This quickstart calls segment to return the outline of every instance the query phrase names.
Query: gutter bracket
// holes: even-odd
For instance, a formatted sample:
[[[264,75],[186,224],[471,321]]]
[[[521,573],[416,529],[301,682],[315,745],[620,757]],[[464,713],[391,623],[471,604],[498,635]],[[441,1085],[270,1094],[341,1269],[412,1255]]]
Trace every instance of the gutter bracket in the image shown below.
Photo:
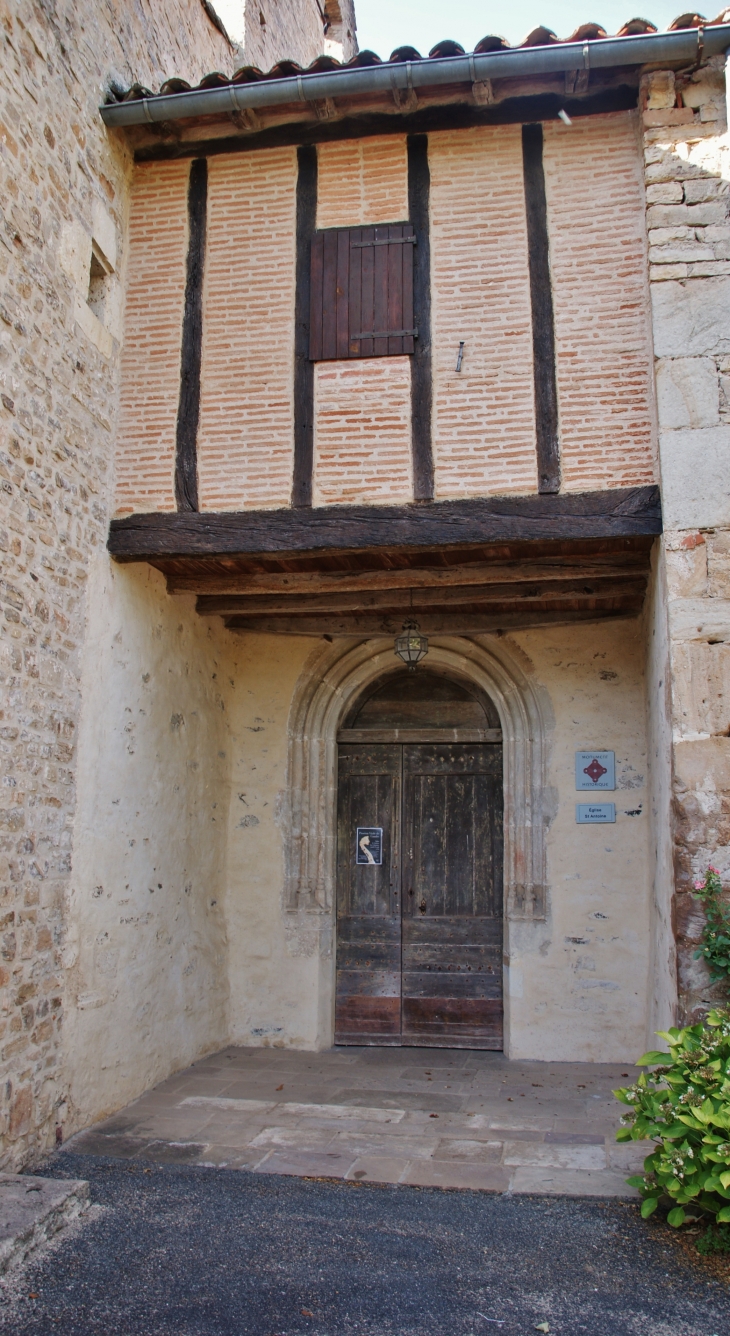
[[[472,89],[473,100],[477,106],[486,106],[491,105],[495,102],[495,98],[492,80],[488,78],[481,80],[477,78],[473,52],[469,58],[469,67]]]
[[[565,95],[575,94],[584,96],[588,91],[590,76],[590,48],[589,43],[584,43],[582,51],[583,67],[565,71]]]
[[[406,90],[405,95],[396,83],[396,69],[391,70],[391,84],[394,103],[398,111],[408,114],[415,112],[418,107],[418,99],[412,81],[412,68],[411,61],[406,61]]]
[[[259,131],[262,127],[261,119],[252,108],[239,109],[235,94],[235,86],[230,84],[230,100],[232,104],[232,109],[229,115],[234,126],[242,131],[253,132]]]

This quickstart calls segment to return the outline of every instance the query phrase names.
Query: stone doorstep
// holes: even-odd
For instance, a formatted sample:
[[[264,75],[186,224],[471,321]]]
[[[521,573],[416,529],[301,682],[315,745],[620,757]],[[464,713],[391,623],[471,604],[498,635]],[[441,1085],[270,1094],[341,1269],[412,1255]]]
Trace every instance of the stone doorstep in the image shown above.
[[[52,1237],[87,1210],[89,1205],[89,1184],[83,1180],[56,1180],[35,1176],[0,1173],[0,1275],[24,1261],[42,1242]]]

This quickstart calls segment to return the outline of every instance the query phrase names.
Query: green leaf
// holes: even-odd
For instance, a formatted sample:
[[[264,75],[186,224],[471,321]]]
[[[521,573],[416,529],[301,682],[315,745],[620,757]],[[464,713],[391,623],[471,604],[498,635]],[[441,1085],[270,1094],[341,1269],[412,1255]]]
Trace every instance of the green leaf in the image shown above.
[[[649,1197],[642,1202],[640,1214],[642,1218],[645,1219],[652,1215],[657,1208],[658,1204],[658,1199],[655,1197]],[[730,1218],[730,1210],[728,1213],[728,1218]]]
[[[665,1051],[651,1050],[638,1059],[635,1064],[637,1066],[645,1066],[663,1064],[670,1060],[670,1054]]]
[[[685,1217],[685,1211],[680,1205],[669,1212],[667,1218],[669,1224],[674,1227],[679,1227],[684,1223]]]
[[[725,1171],[719,1175],[720,1182],[722,1185],[722,1187],[726,1189],[730,1187],[730,1171]]]
[[[645,1180],[644,1175],[633,1175],[625,1180],[627,1184],[638,1189],[644,1185]]]
[[[716,1220],[720,1223],[725,1223],[730,1222],[730,1206],[728,1207],[723,1207],[717,1214]]]

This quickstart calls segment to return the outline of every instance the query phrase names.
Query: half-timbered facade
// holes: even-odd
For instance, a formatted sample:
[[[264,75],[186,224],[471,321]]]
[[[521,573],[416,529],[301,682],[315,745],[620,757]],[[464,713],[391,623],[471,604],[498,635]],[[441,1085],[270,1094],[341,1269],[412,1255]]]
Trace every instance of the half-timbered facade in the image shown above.
[[[114,469],[107,548],[89,566],[78,757],[68,1074],[72,1126],[119,1106],[197,1054],[231,1043],[309,1048],[356,1044],[489,1048],[532,1059],[628,1060],[647,1047],[653,1030],[705,1007],[714,994],[693,954],[699,928],[691,881],[710,858],[730,872],[727,683],[730,408],[727,333],[730,246],[725,69],[730,23],[686,14],[666,34],[634,19],[614,38],[589,23],[563,42],[541,27],[518,49],[489,36],[471,54],[446,41],[424,58],[407,46],[386,59],[329,50],[306,69],[289,60],[206,76],[197,88],[171,77],[159,92],[115,86],[100,112],[110,137],[130,158],[130,198],[119,270],[124,287]],[[89,297],[103,327],[110,307],[103,245]],[[413,673],[395,649],[405,626],[422,639]],[[346,35],[346,6],[325,6]]]

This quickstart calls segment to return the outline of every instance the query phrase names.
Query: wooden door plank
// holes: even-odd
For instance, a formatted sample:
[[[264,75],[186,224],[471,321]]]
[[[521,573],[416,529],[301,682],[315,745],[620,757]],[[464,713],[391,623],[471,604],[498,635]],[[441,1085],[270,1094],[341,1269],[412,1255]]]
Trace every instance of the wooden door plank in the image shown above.
[[[336,295],[336,355],[338,359],[346,359],[349,355],[349,336],[350,330],[349,299],[350,269],[350,229],[342,229],[337,232],[337,272]]]
[[[364,251],[362,245],[363,229],[359,228],[350,229],[350,258],[349,295],[349,329],[348,356],[352,358],[358,358],[362,355],[361,348],[361,340],[353,338],[353,334],[365,330],[366,326],[362,324],[362,263]]]
[[[402,290],[402,317],[404,329],[414,329],[413,277],[414,271],[414,254],[415,246],[411,244],[405,244],[401,246],[402,256],[401,260],[402,274],[401,280]],[[406,335],[403,340],[402,351],[406,354],[413,354],[415,350],[414,338]],[[408,224],[403,229],[403,235],[410,236],[414,235],[412,226]]]
[[[370,245],[363,245],[361,252],[361,323],[359,327],[359,331],[352,327],[354,332],[375,331],[375,275],[374,264],[375,248]],[[360,341],[360,357],[369,357],[373,355],[373,339],[365,339]],[[361,237],[362,242],[373,242],[375,235],[375,228],[362,228]]]
[[[388,272],[387,276],[388,320],[387,330],[399,330],[405,328],[403,321],[403,253],[406,248],[402,243],[382,248],[387,252]],[[403,336],[388,338],[388,352],[390,356],[402,354],[404,345]],[[404,235],[404,227],[392,224],[388,230],[391,238],[398,239]]]
[[[328,230],[323,233],[323,273],[322,290],[323,296],[322,333],[322,358],[326,360],[336,359],[337,355],[337,287],[338,265],[338,234],[336,230]]]
[[[390,247],[383,245],[373,246],[374,290],[374,332],[382,332],[388,330],[388,252]],[[383,356],[388,354],[388,339],[380,337],[373,340],[373,356]],[[374,230],[375,240],[381,241],[388,239],[389,227],[376,227]]]
[[[338,754],[337,904],[335,1043],[358,1043],[399,1042],[401,977],[400,972],[400,805],[402,750],[399,746],[341,745]],[[382,828],[382,863],[357,863],[357,828],[365,826]]]
[[[315,232],[311,241],[310,300],[310,334],[309,357],[311,361],[320,360],[323,356],[323,309],[324,277],[324,232]]]
[[[404,745],[404,884],[402,944],[402,1042],[472,1042],[488,1048],[501,1045],[502,1009],[502,748],[498,745]]]

